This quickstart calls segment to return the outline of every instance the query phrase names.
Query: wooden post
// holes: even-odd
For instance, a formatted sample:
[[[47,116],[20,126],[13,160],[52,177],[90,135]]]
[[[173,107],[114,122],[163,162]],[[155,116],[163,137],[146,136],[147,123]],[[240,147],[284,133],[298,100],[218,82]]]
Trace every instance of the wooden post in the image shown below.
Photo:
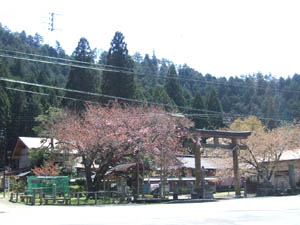
[[[13,200],[14,193],[12,192],[11,192],[10,201],[14,201]]]
[[[81,193],[77,192],[77,205],[81,204],[80,203],[80,196],[79,198],[80,194]]]
[[[52,192],[53,196],[53,202],[55,205],[56,201],[56,184],[53,184],[53,194]]]
[[[142,198],[145,198],[145,189],[144,191],[145,187],[144,181],[145,177],[145,170],[144,161],[144,157],[143,160],[143,167],[142,182]]]
[[[42,205],[43,199],[43,191],[41,187],[40,189],[39,195],[40,201],[40,205]]]
[[[97,192],[94,193],[95,205],[97,205]]]
[[[195,189],[195,193],[196,191],[199,196],[200,194],[202,198],[204,198],[205,190],[204,172],[201,167],[201,147],[198,143],[198,139],[194,146],[195,167],[195,175],[196,177],[194,191]]]
[[[16,195],[16,204],[18,201],[18,196],[19,194],[17,190]]]
[[[293,193],[295,192],[296,188],[295,172],[295,168],[294,165],[290,164],[289,163],[288,167],[289,181],[292,192]]]
[[[197,141],[194,146],[194,153],[195,159],[194,157],[195,163],[195,178],[196,176],[195,184],[195,188],[197,191],[200,187],[201,179],[201,161],[200,146]]]
[[[247,190],[247,185],[246,178],[244,179],[243,180],[244,193],[244,197],[247,198],[248,191]]]
[[[238,156],[237,141],[236,139],[232,139],[232,143],[233,149],[232,153],[233,155],[233,161],[234,177],[235,193],[236,197],[241,197],[240,179],[239,171]]]
[[[32,201],[31,204],[34,205],[35,205],[36,191],[35,189],[32,189],[33,191]]]
[[[137,154],[137,171],[136,169],[137,173],[137,177],[136,175],[137,179],[136,177],[137,181],[137,188],[136,186],[137,190],[137,194],[136,192],[137,196],[137,200],[138,199],[140,191],[139,175],[139,160],[140,162],[139,157],[139,151]]]

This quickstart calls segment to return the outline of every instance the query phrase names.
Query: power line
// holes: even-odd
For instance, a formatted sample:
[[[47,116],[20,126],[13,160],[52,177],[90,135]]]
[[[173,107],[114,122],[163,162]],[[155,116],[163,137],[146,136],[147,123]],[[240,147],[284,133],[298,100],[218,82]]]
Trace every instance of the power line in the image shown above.
[[[29,53],[17,51],[2,49],[0,47],[0,51],[17,54],[28,56],[38,57],[40,58],[56,60],[68,62],[81,64],[88,65],[92,66],[93,68],[96,67],[96,68],[99,67],[104,69],[108,67],[111,68],[119,69],[123,69],[125,73],[126,72],[132,72],[131,69],[123,67],[116,66],[110,65],[101,64],[97,64],[89,62],[79,61],[80,60],[69,59],[57,57],[47,56],[36,54]]]
[[[70,92],[82,94],[95,96],[98,97],[103,97],[112,99],[125,101],[139,103],[144,104],[148,104],[166,107],[175,108],[179,108],[183,109],[203,112],[207,113],[211,113],[209,114],[205,114],[201,115],[197,114],[183,114],[187,116],[193,117],[197,116],[198,117],[207,118],[208,115],[211,119],[213,117],[217,117],[221,116],[228,119],[233,119],[233,117],[246,117],[250,115],[233,114],[231,113],[226,113],[214,111],[201,109],[197,109],[189,107],[176,106],[167,104],[152,102],[133,99],[113,96],[95,93],[70,89],[63,88],[52,86],[33,83],[26,82],[0,77],[1,82],[2,81],[21,84],[39,87],[52,89]],[[91,103],[98,103],[96,102],[82,100],[74,98],[70,98],[61,96],[57,96],[60,98],[65,98],[71,100],[79,101],[78,100]],[[267,118],[259,117],[259,119],[264,120],[270,120],[282,122],[288,120],[279,120],[275,118]],[[42,94],[40,93],[31,91],[22,91],[34,94]],[[21,91],[20,89],[17,89],[13,88],[16,90]],[[44,95],[50,95],[48,94],[42,93]]]
[[[0,54],[0,57],[12,58],[22,60],[51,64],[65,66],[75,67],[100,71],[113,72],[122,74],[123,73],[129,75],[135,75],[137,73],[128,68],[109,65],[91,63],[68,59],[40,55],[10,50],[0,49],[0,51],[8,52],[18,54],[49,59],[58,60],[64,62],[56,62],[48,61],[37,59],[32,59],[24,57],[5,55]],[[136,75],[145,76],[149,75],[157,79],[172,79],[182,81],[193,82],[197,82],[211,84],[218,84],[237,87],[250,88],[264,90],[267,88],[256,86],[250,86],[239,84],[234,83],[234,84],[225,83],[221,81],[210,81],[195,79],[191,79],[176,77],[160,76],[152,74],[139,73]],[[294,90],[280,90],[277,88],[270,89],[279,92],[296,93],[300,93],[300,91]],[[76,65],[71,63],[84,64],[82,65]]]
[[[27,85],[39,87],[52,89],[76,93],[98,97],[104,97],[106,98],[118,100],[130,102],[145,104],[149,104],[154,105],[166,107],[177,108],[181,108],[181,109],[198,111],[214,113],[223,114],[222,112],[219,112],[208,110],[197,109],[189,107],[177,106],[166,104],[140,100],[127,98],[114,96],[96,93],[71,89],[64,88],[46,85],[39,84],[22,81],[15,80],[2,77],[0,77],[1,82],[2,81]]]
[[[7,87],[1,86],[0,87],[2,88],[15,91],[26,93],[35,94],[45,96],[50,96],[50,94],[37,92],[33,91],[24,90],[20,89]],[[219,118],[220,117],[214,114],[181,114],[184,116],[192,117],[194,116],[207,119],[207,116]],[[88,103],[99,104],[101,103],[90,101],[74,98],[72,98],[61,96],[56,95],[56,97],[64,99],[66,99],[74,101],[82,101]],[[153,113],[156,115],[169,115],[173,116],[173,114],[171,113]],[[20,119],[18,120],[27,121],[33,121],[35,120],[29,119]],[[140,116],[136,118],[140,118],[144,116],[142,115],[140,115]],[[23,118],[25,117],[26,118],[24,115]],[[29,115],[28,118],[30,118]],[[131,116],[130,118],[132,118]]]
[[[38,92],[26,90],[19,89],[15,88],[0,86],[2,88],[15,91],[26,93],[35,94],[45,96],[50,96],[50,94]],[[90,103],[95,104],[93,103],[99,104],[99,103],[91,101],[85,100],[74,98],[67,97],[58,95],[54,95],[58,98],[70,100],[77,101],[82,101],[88,103]]]

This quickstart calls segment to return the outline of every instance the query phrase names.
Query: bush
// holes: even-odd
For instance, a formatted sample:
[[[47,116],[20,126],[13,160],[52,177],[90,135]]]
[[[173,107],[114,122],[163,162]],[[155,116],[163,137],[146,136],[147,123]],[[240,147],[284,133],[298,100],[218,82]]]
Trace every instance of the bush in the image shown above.
[[[20,179],[16,179],[18,180],[11,180],[11,182],[10,186],[12,191],[15,192],[25,192],[26,190],[26,182]]]
[[[81,192],[85,191],[86,185],[86,180],[84,179],[76,179],[75,183],[74,184],[70,186],[70,191],[73,193],[77,192]]]
[[[69,187],[71,188],[70,189],[71,193],[82,192],[84,191],[84,187],[83,187],[79,185],[73,185]]]

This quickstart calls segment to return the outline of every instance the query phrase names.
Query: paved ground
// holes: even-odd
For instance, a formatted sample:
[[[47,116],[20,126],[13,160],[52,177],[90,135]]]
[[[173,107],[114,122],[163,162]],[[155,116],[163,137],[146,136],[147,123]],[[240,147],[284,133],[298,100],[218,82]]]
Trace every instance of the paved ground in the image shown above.
[[[252,224],[259,225],[289,225],[293,224],[300,225],[300,196],[291,196],[287,197],[272,197],[243,199],[223,200],[217,202],[201,203],[169,204],[135,205],[129,205],[121,206],[119,205],[107,206],[26,206],[12,203],[8,203],[0,198],[0,224],[3,225],[84,225],[96,225],[103,224],[108,225],[112,224],[125,225],[133,225],[137,224],[150,225],[161,225],[208,224],[235,225],[239,224],[248,225]]]

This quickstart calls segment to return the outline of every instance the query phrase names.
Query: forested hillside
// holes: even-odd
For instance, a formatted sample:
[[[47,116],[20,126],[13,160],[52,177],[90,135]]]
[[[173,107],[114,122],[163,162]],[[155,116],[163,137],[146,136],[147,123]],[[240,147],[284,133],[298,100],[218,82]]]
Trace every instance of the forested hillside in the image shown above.
[[[104,104],[116,98],[129,103],[134,102],[149,102],[162,104],[168,110],[174,107],[177,111],[189,114],[198,128],[216,129],[227,125],[238,117],[246,117],[250,115],[256,115],[270,129],[278,126],[283,123],[297,122],[300,118],[300,75],[296,74],[289,78],[276,79],[270,74],[266,75],[258,73],[227,78],[223,77],[215,77],[209,74],[204,75],[186,65],[178,65],[167,59],[158,59],[154,53],[143,56],[138,53],[129,56],[125,35],[117,31],[108,50],[99,55],[96,54],[96,50],[90,48],[88,40],[84,38],[80,39],[77,46],[72,55],[67,55],[59,42],[54,48],[43,43],[43,39],[38,33],[34,36],[28,35],[24,32],[18,33],[11,31],[7,28],[0,26],[0,114],[1,148],[7,151],[9,158],[18,136],[34,136],[38,135],[31,129],[37,124],[34,119],[39,115],[44,113],[51,107],[66,107],[79,113],[84,109],[84,104],[88,101]]]

